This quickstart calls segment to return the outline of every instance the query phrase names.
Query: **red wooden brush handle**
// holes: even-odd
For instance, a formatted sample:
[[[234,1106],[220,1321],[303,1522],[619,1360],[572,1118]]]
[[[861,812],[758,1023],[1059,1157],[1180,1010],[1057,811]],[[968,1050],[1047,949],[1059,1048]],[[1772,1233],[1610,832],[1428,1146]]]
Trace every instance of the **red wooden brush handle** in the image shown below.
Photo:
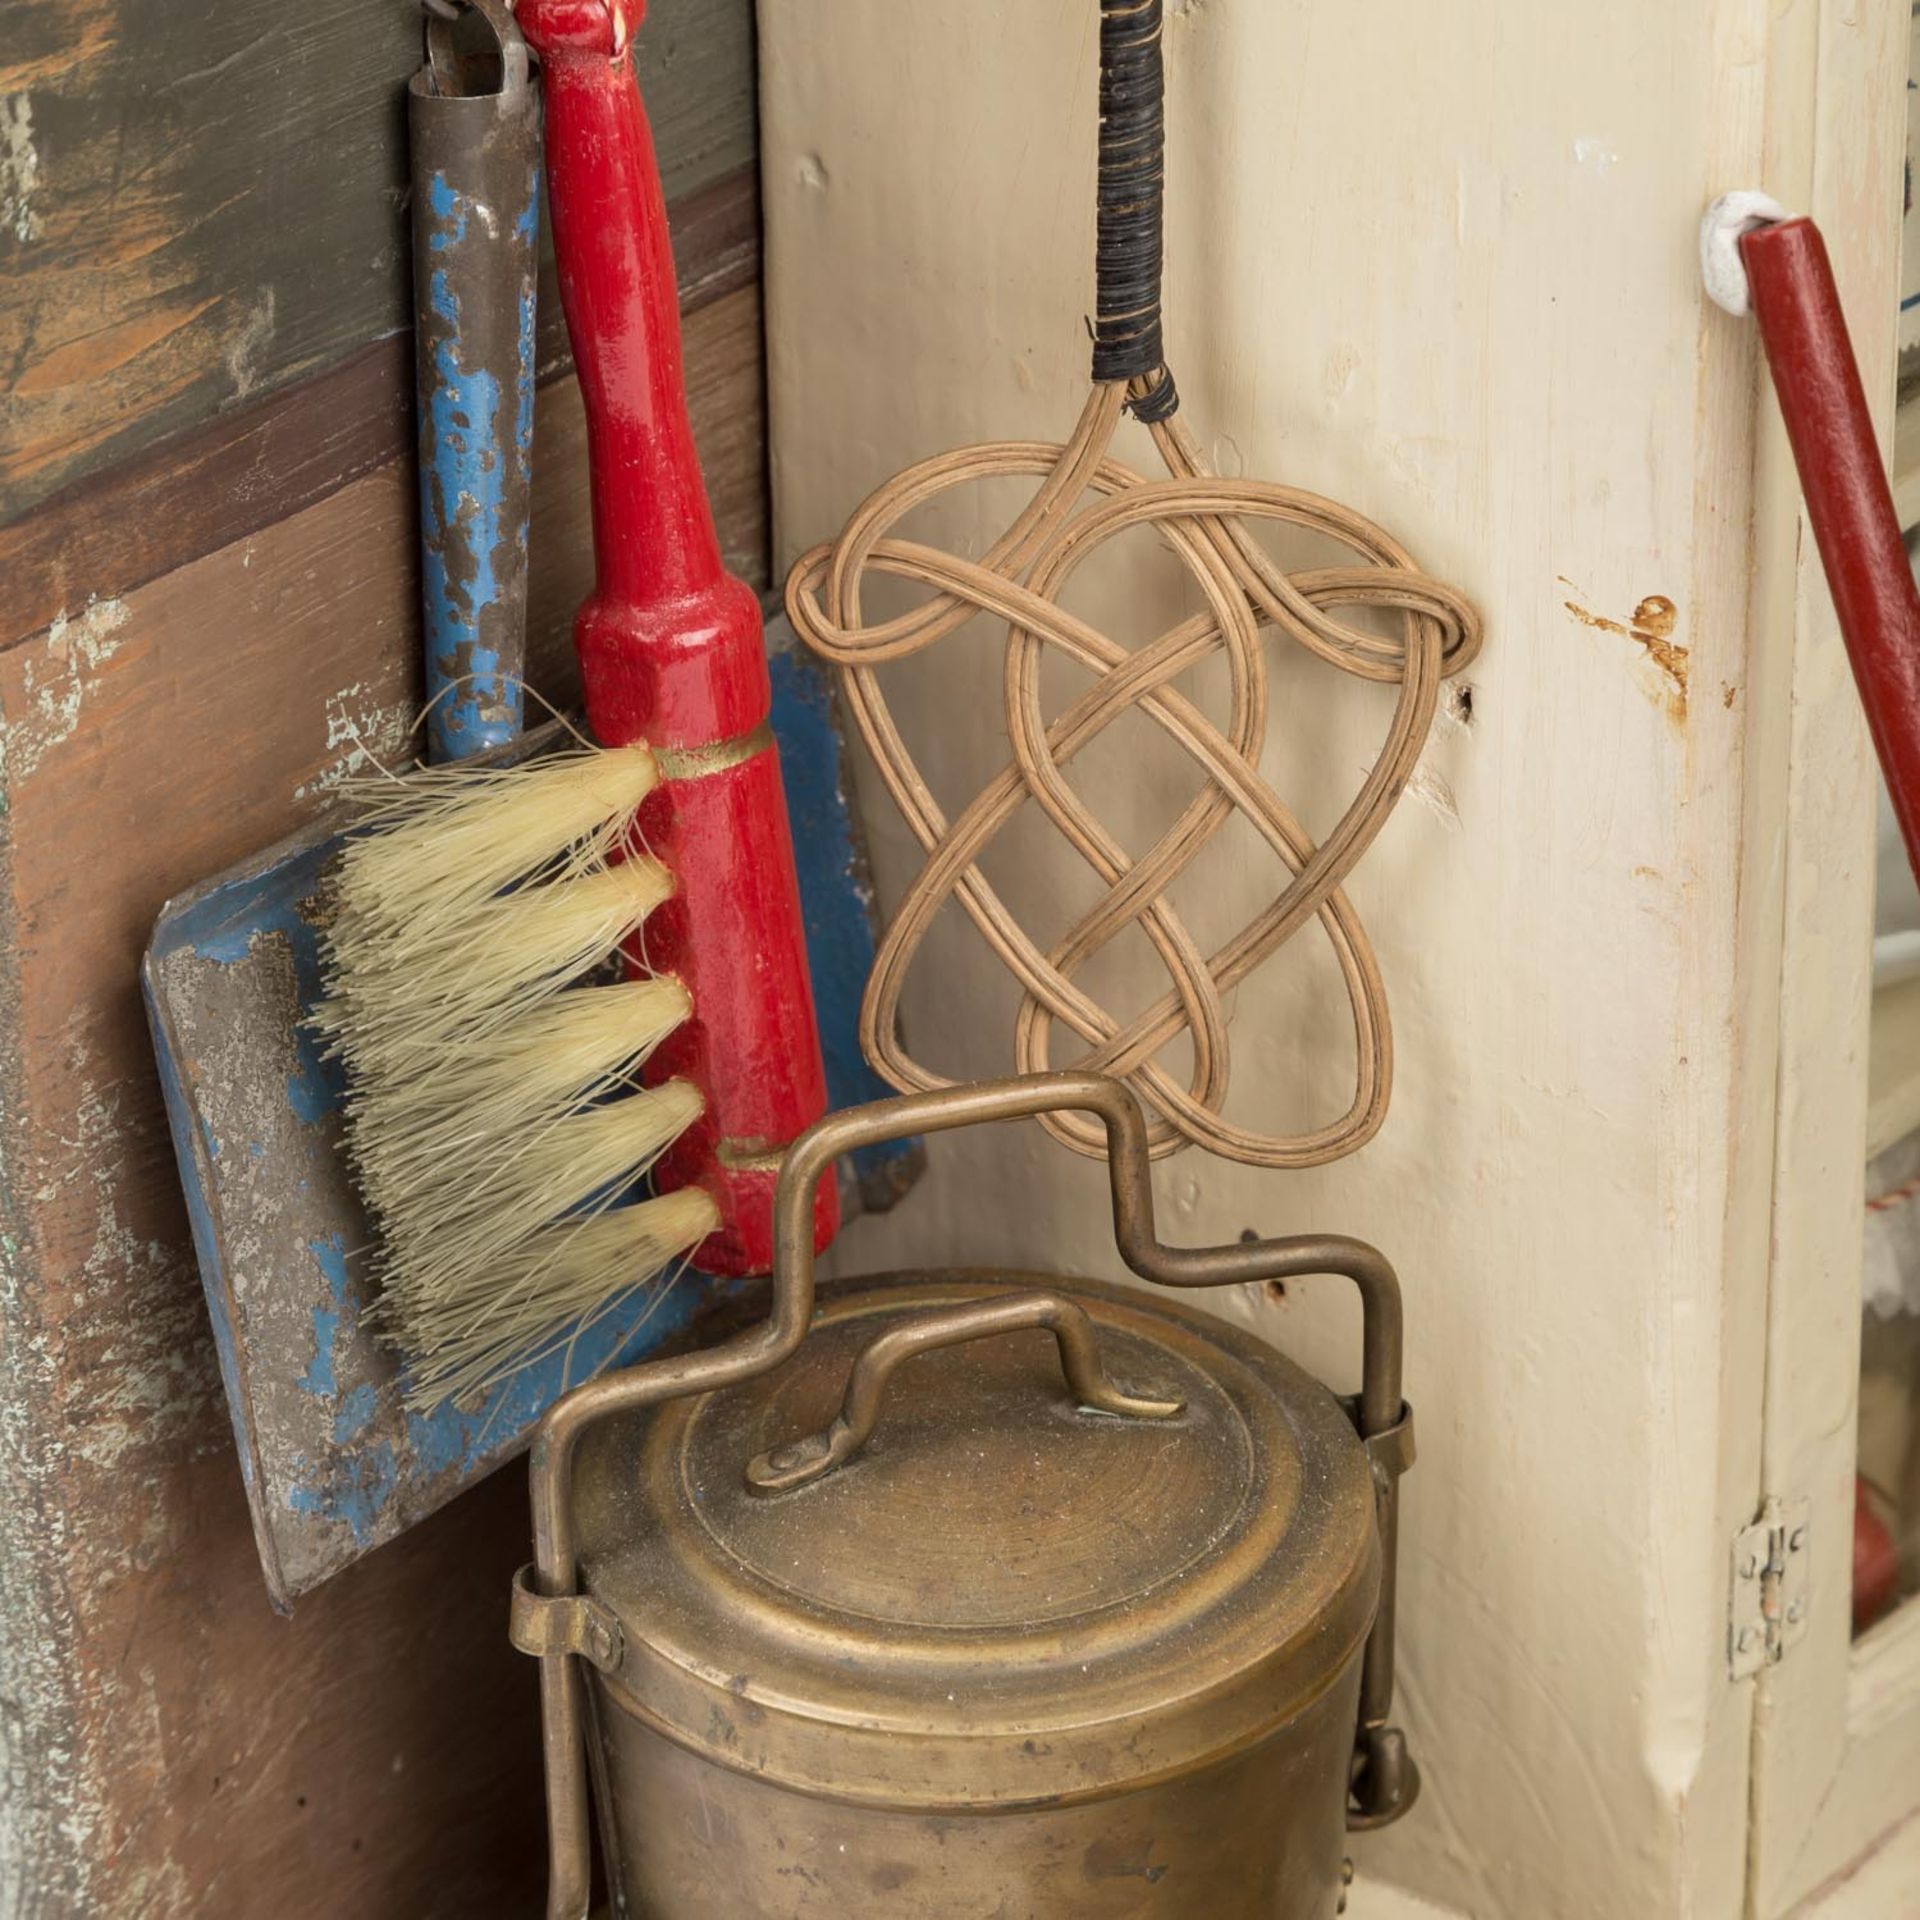
[[[1875,746],[1916,878],[1920,878],[1920,601],[1824,242],[1814,223],[1802,217],[1753,230],[1739,242],[1750,293],[1817,543]]]
[[[591,727],[605,746],[645,741],[660,757],[664,783],[640,816],[645,840],[676,876],[676,897],[650,920],[634,951],[651,967],[678,973],[692,993],[694,1021],[657,1054],[650,1072],[692,1078],[707,1096],[707,1116],[660,1164],[662,1188],[700,1183],[719,1200],[726,1225],[695,1254],[704,1270],[733,1274],[770,1270],[776,1156],[825,1110],[824,1076],[813,1012],[788,818],[768,722],[770,693],[758,599],[722,562],[686,412],[675,281],[663,193],[627,50],[645,0],[520,0],[516,18],[543,63],[549,195],[562,298],[586,411],[597,579],[574,628]],[[823,1246],[838,1226],[837,1197],[829,1180],[819,1194],[816,1235]]]

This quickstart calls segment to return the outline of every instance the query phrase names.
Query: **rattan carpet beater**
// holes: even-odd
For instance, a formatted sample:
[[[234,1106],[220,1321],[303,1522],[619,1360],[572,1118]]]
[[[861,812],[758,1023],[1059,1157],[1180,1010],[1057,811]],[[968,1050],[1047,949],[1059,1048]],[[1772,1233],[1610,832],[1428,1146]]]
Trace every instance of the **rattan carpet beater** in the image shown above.
[[[997,441],[954,450],[905,470],[869,496],[836,538],[803,555],[787,580],[787,610],[806,642],[842,668],[847,701],[885,784],[927,857],[883,935],[862,1011],[861,1042],[877,1070],[902,1091],[950,1085],[905,1051],[897,1018],[906,973],[943,903],[955,898],[1024,990],[1012,1042],[1018,1072],[1047,1069],[1057,1023],[1084,1043],[1074,1066],[1126,1076],[1156,1115],[1150,1141],[1157,1156],[1194,1142],[1228,1159],[1270,1168],[1323,1164],[1361,1147],[1383,1122],[1392,1080],[1391,1033],[1380,966],[1341,885],[1377,835],[1417,765],[1444,679],[1471,661],[1482,638],[1478,614],[1460,593],[1428,576],[1390,534],[1352,509],[1292,486],[1213,474],[1178,415],[1178,394],[1163,353],[1160,302],[1164,181],[1163,0],[1102,0],[1094,385],[1066,442]],[[1310,921],[1323,927],[1343,980],[1355,1031],[1355,1094],[1345,1114],[1299,1134],[1262,1134],[1229,1122],[1222,1112],[1230,1070],[1225,997]],[[1399,687],[1383,748],[1337,826],[1316,845],[1259,769],[1267,718],[1266,627],[1354,676]],[[1011,761],[951,820],[919,772],[883,695],[878,669],[939,642],[982,614],[1005,624],[1003,704]],[[1144,857],[1132,858],[1068,783],[1066,765],[1125,711],[1147,713],[1204,774],[1203,787]],[[1198,588],[1204,608],[1145,645],[1128,650],[1059,604],[1068,581],[1120,533],[1153,526]],[[1027,803],[1036,804],[1099,877],[1105,896],[1044,951],[1026,932],[979,868],[981,851]],[[1237,809],[1253,824],[1290,878],[1242,930],[1203,953],[1165,893]],[[895,535],[902,518],[949,490],[1005,475],[1038,478],[1031,500],[978,561]],[[1135,925],[1153,945],[1172,985],[1135,1017],[1118,1020],[1076,983],[1090,957]],[[1264,520],[1333,538],[1354,563],[1287,572],[1261,548],[1248,525]],[[1229,667],[1229,715],[1219,727],[1172,683],[1215,652]],[[1091,685],[1049,722],[1041,710],[1040,662],[1050,646],[1094,675]],[[933,590],[911,613],[870,625],[862,617],[863,581],[887,575]],[[1166,476],[1149,479],[1109,453],[1124,409],[1149,428]],[[1076,1115],[1043,1122],[1076,1151],[1103,1154],[1101,1131]],[[1156,1057],[1184,1029],[1191,1039],[1191,1073],[1183,1086]],[[1388,617],[1369,627],[1339,617],[1357,609]]]

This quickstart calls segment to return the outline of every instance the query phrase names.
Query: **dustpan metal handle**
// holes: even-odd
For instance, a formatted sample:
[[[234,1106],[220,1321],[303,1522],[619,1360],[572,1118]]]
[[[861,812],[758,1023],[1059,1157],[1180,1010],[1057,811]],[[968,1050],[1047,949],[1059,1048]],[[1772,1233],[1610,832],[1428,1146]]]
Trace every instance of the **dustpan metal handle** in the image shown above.
[[[769,1318],[750,1332],[716,1347],[656,1360],[581,1386],[554,1404],[535,1431],[530,1466],[535,1543],[534,1585],[542,1597],[568,1597],[578,1591],[578,1543],[573,1514],[574,1474],[580,1440],[600,1420],[744,1382],[781,1366],[801,1345],[813,1316],[815,1294],[814,1193],[841,1155],[901,1138],[1064,1110],[1097,1116],[1106,1130],[1116,1245],[1127,1266],[1148,1282],[1182,1288],[1236,1285],[1325,1273],[1352,1279],[1363,1303],[1362,1386],[1355,1420],[1374,1468],[1383,1560],[1381,1600],[1364,1659],[1357,1767],[1358,1824],[1380,1824],[1410,1806],[1418,1779],[1397,1732],[1385,1724],[1392,1693],[1397,1477],[1410,1458],[1409,1417],[1402,1398],[1403,1322],[1398,1277],[1378,1249],[1341,1235],[1296,1236],[1203,1249],[1165,1247],[1156,1235],[1145,1115],[1126,1085],[1102,1073],[1054,1072],[905,1095],[830,1114],[797,1138],[781,1165],[774,1206],[776,1253]],[[571,1652],[544,1652],[541,1678],[551,1856],[549,1920],[585,1920],[591,1881],[589,1809],[580,1682]]]
[[[465,0],[446,17],[428,15],[425,62],[409,84],[409,103],[422,617],[428,758],[437,765],[508,743],[522,732],[536,357],[534,328],[541,141],[540,97],[530,81],[529,51],[504,0]],[[456,35],[452,22],[470,13],[483,24],[474,49]]]

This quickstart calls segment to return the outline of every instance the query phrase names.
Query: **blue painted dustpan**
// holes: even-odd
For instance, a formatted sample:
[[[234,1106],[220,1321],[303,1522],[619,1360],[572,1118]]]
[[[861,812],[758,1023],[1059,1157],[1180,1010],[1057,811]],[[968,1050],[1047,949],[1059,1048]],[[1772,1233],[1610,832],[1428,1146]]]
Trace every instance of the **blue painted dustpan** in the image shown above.
[[[339,1079],[302,1023],[319,996],[319,939],[332,906],[323,878],[342,841],[337,820],[290,840],[164,908],[143,963],[143,988],[269,1594],[280,1608],[431,1512],[521,1448],[533,1423],[561,1391],[601,1368],[641,1357],[682,1326],[719,1284],[690,1273],[669,1288],[631,1299],[549,1359],[504,1383],[477,1412],[408,1413],[400,1362],[365,1329],[369,1227],[345,1168]],[[825,674],[772,616],[773,721],[788,791],[831,1104],[851,1105],[885,1093],[859,1053],[856,1016],[874,940],[844,796],[842,751]],[[915,1149],[891,1146],[853,1168],[847,1210],[888,1205],[919,1163]],[[566,736],[546,727],[501,757],[540,751]]]
[[[326,820],[164,908],[143,963],[144,993],[266,1581],[275,1606],[288,1610],[297,1597],[431,1512],[520,1448],[538,1417],[567,1386],[650,1351],[694,1313],[712,1285],[696,1274],[627,1300],[498,1388],[477,1411],[409,1412],[401,1362],[367,1332],[369,1224],[346,1171],[339,1079],[305,1024],[320,995],[319,946],[333,903],[325,880],[347,822]],[[415,240],[424,622],[430,758],[519,759],[565,742],[559,727],[520,735],[533,382],[533,296],[540,127],[522,44],[500,0],[482,0],[475,13],[496,39],[474,68],[442,23],[429,24],[429,64],[414,84]],[[786,774],[832,1103],[849,1105],[883,1092],[860,1057],[854,1025],[874,942],[855,861],[827,684],[781,622],[770,619],[776,730]],[[913,1156],[895,1151],[858,1172],[851,1200],[882,1204],[904,1185]]]

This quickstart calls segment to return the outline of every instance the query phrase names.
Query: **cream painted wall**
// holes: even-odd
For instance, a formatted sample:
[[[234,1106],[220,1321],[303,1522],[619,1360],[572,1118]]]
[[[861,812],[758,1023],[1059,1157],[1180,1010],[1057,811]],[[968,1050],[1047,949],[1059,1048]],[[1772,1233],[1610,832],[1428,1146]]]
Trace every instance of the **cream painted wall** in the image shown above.
[[[1794,1914],[1794,1920],[1892,1920],[1920,1912],[1920,1820],[1909,1820],[1834,1884],[1820,1891]],[[1372,1920],[1355,1904],[1350,1920]]]
[[[1726,1679],[1727,1543],[1758,1506],[1792,620],[1749,619],[1758,382],[1751,338],[1700,299],[1692,246],[1701,206],[1729,184],[1765,184],[1778,126],[1814,112],[1813,0],[1619,0],[1605,9],[1496,0],[1171,0],[1170,344],[1188,419],[1219,464],[1329,492],[1379,519],[1487,611],[1489,645],[1436,731],[1419,782],[1349,888],[1382,954],[1397,1026],[1398,1089],[1383,1135],[1341,1167],[1280,1176],[1179,1157],[1157,1176],[1166,1233],[1195,1242],[1318,1227],[1366,1235],[1399,1262],[1407,1288],[1420,1451],[1403,1532],[1402,1710],[1429,1783],[1415,1816],[1355,1849],[1368,1880],[1486,1920],[1739,1914],[1746,1884],[1753,1688]],[[1063,434],[1083,396],[1090,292],[1093,0],[761,0],[775,502],[782,561],[823,536],[896,468],[965,439]],[[911,1204],[848,1232],[841,1265],[1007,1260],[1112,1272],[1100,1172],[1028,1129],[943,1139]],[[1237,1116],[1296,1122],[1338,1100],[1349,1046],[1312,933],[1235,1006]],[[1270,777],[1323,830],[1370,762],[1391,694],[1278,657]],[[902,724],[949,803],[1001,761],[989,634],[898,676]],[[1006,1069],[1013,999],[963,929],[931,946],[906,1015],[917,1053],[957,1075]],[[1344,1386],[1352,1381],[1356,1319],[1333,1283],[1224,1305]],[[1189,789],[1145,744],[1085,776],[1132,845],[1169,819]],[[1042,929],[1085,885],[1068,855],[1033,833],[1001,871]],[[1095,603],[1126,638],[1175,604],[1143,543]],[[1242,842],[1194,903],[1223,921],[1274,888],[1271,869]],[[898,897],[917,852],[871,782],[866,804],[882,904]],[[1680,684],[1622,626],[1654,594],[1677,603]],[[980,548],[1007,516],[1004,499],[941,508],[915,531]],[[1119,1003],[1160,989],[1143,965],[1104,982]],[[1824,15],[1842,35],[1872,0],[1830,0]]]

